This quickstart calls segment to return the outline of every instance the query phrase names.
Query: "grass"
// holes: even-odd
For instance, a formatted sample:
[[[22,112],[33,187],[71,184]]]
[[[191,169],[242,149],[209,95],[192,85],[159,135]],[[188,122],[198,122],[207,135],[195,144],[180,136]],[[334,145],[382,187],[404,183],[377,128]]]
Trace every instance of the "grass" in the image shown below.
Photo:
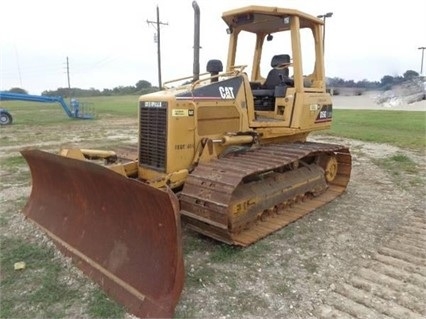
[[[381,110],[377,111],[369,110],[333,110],[333,122],[331,131],[327,132],[326,134],[370,142],[385,143],[400,147],[422,150],[426,149],[426,112],[418,111],[387,111]]]
[[[25,159],[21,156],[13,156],[1,160],[1,164],[4,170],[5,169],[12,170],[21,167],[25,164]]]
[[[42,125],[51,124],[64,123],[71,120],[67,116],[60,105],[61,104],[51,103],[27,102],[21,101],[2,101],[2,107],[8,110],[11,114],[13,118],[13,125],[28,124],[33,124]]]
[[[424,181],[419,175],[419,169],[416,163],[410,158],[404,154],[396,154],[389,157],[382,159],[375,159],[374,162],[377,166],[381,167],[388,171],[396,184],[404,188],[405,185],[403,183],[402,175],[408,176],[408,182],[410,186],[414,186],[416,187],[420,186],[424,186]]]
[[[19,318],[48,317],[60,318],[64,316],[66,308],[70,306],[75,300],[79,294],[77,289],[67,287],[65,283],[61,283],[59,279],[61,271],[61,265],[57,262],[53,262],[54,256],[53,251],[37,245],[28,243],[19,239],[13,239],[2,237],[1,240],[2,253],[0,258],[2,267],[1,272],[2,307],[0,309],[0,318]],[[18,271],[14,270],[14,262],[24,261],[26,264],[26,269]],[[59,304],[62,307],[55,307]],[[25,305],[25,309],[21,309]]]
[[[2,178],[1,176],[2,182],[0,186],[0,190],[3,190],[8,185],[12,183],[14,184],[19,183],[28,183],[30,175],[29,169],[26,168],[25,164],[25,160],[22,156],[18,155],[0,159],[0,167],[4,172]]]
[[[85,122],[86,120],[71,119],[66,114],[59,103],[48,103],[19,101],[2,101],[2,107],[8,110],[12,115],[14,125],[38,123],[36,125],[42,125],[74,122]],[[105,116],[126,117],[136,117],[138,109],[138,95],[124,95],[126,96],[96,97],[87,97],[79,99],[81,104],[88,109],[94,112],[97,118],[101,118]],[[69,101],[65,101],[69,106]]]
[[[223,262],[231,260],[236,260],[238,259],[238,255],[241,253],[241,249],[238,247],[231,246],[226,244],[221,244],[216,246],[214,250],[211,254],[209,259],[213,262]]]
[[[132,117],[136,118],[138,110],[138,100],[139,96],[135,95],[127,95],[123,96],[98,97],[86,98],[80,100],[83,102],[93,106],[96,111],[96,113],[101,115],[106,113],[111,114],[117,116]]]
[[[95,290],[92,294],[88,306],[87,314],[94,318],[123,318],[125,313],[124,308],[109,299],[105,294],[105,293],[99,290]]]
[[[0,238],[1,250],[0,260],[1,264],[1,276],[0,287],[2,291],[0,313],[0,318],[33,318],[37,317],[48,318],[62,318],[67,316],[67,310],[76,305],[80,305],[84,302],[80,288],[85,283],[74,279],[74,283],[70,284],[64,278],[63,265],[55,258],[53,249],[26,242],[22,239],[2,237]],[[99,318],[120,318],[124,316],[124,311],[122,307],[111,301],[100,290],[93,290],[88,302],[87,314]],[[22,270],[14,270],[14,264],[21,261],[25,262],[26,268]]]
[[[413,173],[417,173],[418,171],[416,163],[411,159],[407,156],[403,154],[397,154],[380,161],[384,167],[390,169],[397,168],[399,172]]]

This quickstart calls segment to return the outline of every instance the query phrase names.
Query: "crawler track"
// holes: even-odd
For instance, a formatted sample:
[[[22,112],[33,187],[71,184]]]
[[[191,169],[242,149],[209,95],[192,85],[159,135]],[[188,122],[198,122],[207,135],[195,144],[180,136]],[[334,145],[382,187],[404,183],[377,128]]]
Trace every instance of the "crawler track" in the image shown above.
[[[340,145],[305,142],[307,143],[275,144],[263,146],[253,150],[237,154],[230,154],[222,158],[205,163],[200,163],[187,179],[180,195],[181,215],[190,228],[221,241],[231,244],[247,246],[309,213],[319,207],[331,201],[344,192],[349,181],[351,169],[351,155],[346,147]],[[337,161],[337,170],[336,175],[331,182],[327,183],[321,161],[324,157],[334,157]]]

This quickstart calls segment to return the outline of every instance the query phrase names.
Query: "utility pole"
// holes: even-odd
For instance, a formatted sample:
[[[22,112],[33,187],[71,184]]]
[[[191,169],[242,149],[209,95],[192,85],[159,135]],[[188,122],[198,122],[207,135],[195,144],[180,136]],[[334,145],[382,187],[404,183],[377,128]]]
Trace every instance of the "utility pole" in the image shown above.
[[[70,80],[69,63],[69,59],[70,58],[66,57],[66,63],[67,73],[68,85],[68,89],[70,101],[70,105],[71,103],[71,89]]]
[[[153,40],[157,42],[157,48],[158,68],[158,74],[159,87],[160,91],[162,87],[161,70],[161,51],[160,32],[160,25],[168,25],[168,23],[161,22],[160,20],[159,13],[159,9],[158,4],[156,9],[157,13],[157,19],[158,20],[154,21],[147,20],[148,25],[153,25],[157,32],[157,37]]]
[[[319,18],[322,18],[324,23],[323,28],[323,54],[325,51],[325,38],[326,22],[326,18],[328,18],[332,17],[333,13],[334,12],[328,12],[328,13],[321,15],[316,16]]]
[[[420,47],[417,49],[422,50],[421,64],[420,73],[421,77],[423,74],[423,67],[424,55],[424,51],[426,48],[426,47],[422,46],[424,47]]]

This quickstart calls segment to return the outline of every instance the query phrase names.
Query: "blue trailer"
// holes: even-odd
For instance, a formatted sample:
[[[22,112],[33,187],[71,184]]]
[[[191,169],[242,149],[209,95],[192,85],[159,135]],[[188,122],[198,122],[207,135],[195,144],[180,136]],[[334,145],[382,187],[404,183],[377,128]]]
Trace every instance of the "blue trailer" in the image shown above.
[[[76,99],[71,99],[70,107],[61,96],[44,96],[15,93],[4,91],[0,91],[0,101],[26,101],[48,103],[59,103],[67,115],[68,117],[78,119],[93,119],[94,115],[81,108],[80,102]],[[0,125],[12,124],[12,116],[6,109],[1,109],[0,120]]]

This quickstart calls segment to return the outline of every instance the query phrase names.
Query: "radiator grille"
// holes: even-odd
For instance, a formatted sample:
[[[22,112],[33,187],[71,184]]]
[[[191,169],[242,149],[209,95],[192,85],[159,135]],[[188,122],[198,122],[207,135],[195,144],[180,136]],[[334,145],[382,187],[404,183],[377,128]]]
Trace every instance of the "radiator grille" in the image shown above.
[[[139,164],[153,168],[160,171],[166,171],[167,134],[167,104],[163,102],[161,107],[148,107],[144,106],[149,102],[141,102],[140,109],[140,128],[139,151]]]

